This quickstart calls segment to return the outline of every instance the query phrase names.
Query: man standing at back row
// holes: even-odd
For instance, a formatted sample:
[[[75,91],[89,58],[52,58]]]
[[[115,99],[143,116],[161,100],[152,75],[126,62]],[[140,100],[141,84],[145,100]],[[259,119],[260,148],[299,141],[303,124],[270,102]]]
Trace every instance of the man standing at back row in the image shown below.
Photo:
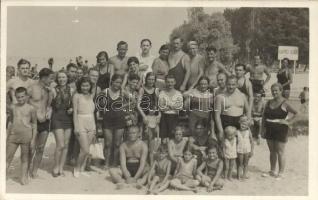
[[[109,63],[113,65],[114,67],[114,74],[124,75],[128,70],[128,63],[127,65],[128,58],[126,55],[128,50],[128,46],[127,42],[123,41],[119,41],[121,42],[118,42],[117,47],[118,54],[114,56],[109,59]]]
[[[137,57],[139,61],[139,71],[144,75],[141,77],[145,77],[148,72],[152,72],[152,65],[155,58],[154,56],[150,54],[151,46],[152,48],[152,41],[151,43],[150,39],[142,39],[140,43],[141,52],[137,54],[136,58]]]
[[[188,47],[190,59],[190,76],[188,81],[187,86],[189,89],[193,88],[197,83],[201,76],[203,76],[204,70],[204,63],[205,61],[203,56],[199,54],[198,49],[198,43],[195,41],[189,41],[188,43]]]
[[[258,55],[254,57],[254,65],[248,67],[247,70],[250,74],[250,80],[252,84],[253,91],[254,95],[255,93],[259,93],[262,94],[263,97],[265,97],[265,92],[264,87],[268,82],[270,80],[271,76],[266,66],[262,64],[261,63],[260,55],[259,57]],[[266,78],[264,82],[263,75],[265,73],[267,77]]]

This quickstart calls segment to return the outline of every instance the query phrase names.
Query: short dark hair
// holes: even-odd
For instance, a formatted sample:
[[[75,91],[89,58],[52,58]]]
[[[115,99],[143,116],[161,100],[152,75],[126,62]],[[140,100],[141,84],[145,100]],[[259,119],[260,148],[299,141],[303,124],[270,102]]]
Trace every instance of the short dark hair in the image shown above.
[[[137,74],[130,74],[128,77],[129,82],[130,81],[134,80],[138,80],[139,82],[140,78]]]
[[[54,73],[51,69],[47,68],[42,68],[39,73],[39,79],[42,79],[43,77],[47,77],[51,75],[51,74],[55,74]]]
[[[168,74],[167,76],[166,74],[165,80],[169,79],[173,79],[176,80],[176,77],[172,74]]]
[[[217,49],[213,46],[209,46],[206,48],[206,52],[209,52],[214,51],[212,52],[217,53]]]
[[[19,60],[17,64],[17,67],[20,68],[20,66],[24,64],[28,64],[29,68],[31,66],[30,62],[27,60],[22,58],[22,59]]]
[[[210,79],[209,78],[205,76],[201,76],[198,81],[197,84],[199,84],[202,80],[206,80],[208,83],[209,84],[210,83]]]
[[[130,65],[130,63],[134,62],[138,64],[139,64],[139,61],[137,57],[129,57],[127,63],[127,65]]]
[[[237,81],[237,77],[235,75],[231,75],[227,77],[227,79],[226,83],[230,82],[228,81],[234,79]]]
[[[117,44],[117,48],[118,50],[119,46],[123,45],[127,45],[128,47],[128,43],[124,41],[119,41]]]
[[[170,41],[173,41],[177,39],[181,39],[180,40],[182,43],[184,41],[182,37],[180,36],[176,36],[172,37],[172,40]]]
[[[148,41],[151,47],[152,45],[152,43],[150,39],[146,38],[144,39],[142,39],[140,43],[141,46],[143,42]]]
[[[103,57],[104,56],[108,62],[109,57],[107,52],[106,51],[102,51],[98,53],[96,57],[97,60],[99,57]]]
[[[111,82],[113,82],[118,79],[121,79],[123,82],[123,76],[119,74],[114,74],[111,78]]]
[[[77,93],[81,94],[82,92],[81,88],[82,84],[88,82],[90,85],[91,86],[89,92],[91,95],[92,91],[92,87],[93,85],[89,78],[90,77],[84,76],[82,77],[77,81],[76,86],[77,90]]]
[[[69,71],[71,67],[72,68],[76,68],[77,71],[77,67],[78,68],[76,64],[72,63],[69,63],[66,67],[67,71]]]
[[[160,52],[161,51],[166,50],[170,50],[169,45],[165,44],[161,46],[159,50],[159,54]]]
[[[25,95],[27,93],[27,89],[24,87],[18,87],[15,91],[15,95],[19,93],[23,93],[24,91]]]
[[[246,65],[241,63],[239,63],[235,65],[235,68],[242,66],[245,72],[246,70]]]

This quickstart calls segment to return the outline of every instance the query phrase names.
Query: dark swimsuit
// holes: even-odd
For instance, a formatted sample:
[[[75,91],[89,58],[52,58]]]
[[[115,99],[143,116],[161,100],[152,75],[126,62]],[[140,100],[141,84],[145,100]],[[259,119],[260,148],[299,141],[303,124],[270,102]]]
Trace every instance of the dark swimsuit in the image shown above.
[[[177,65],[173,68],[169,70],[168,74],[174,76],[176,81],[175,88],[175,89],[179,90],[184,80],[186,72],[182,63],[182,61],[184,54],[180,59],[180,60]]]
[[[223,129],[224,129],[228,126],[233,126],[237,128],[238,130],[240,127],[240,125],[239,120],[241,116],[235,116],[221,115],[220,118],[221,116],[221,120]]]
[[[264,82],[264,80],[262,80],[250,79],[252,86],[254,95],[256,93],[262,94],[262,97],[265,97]]]
[[[242,87],[237,87],[240,91],[248,97],[249,96],[247,87],[246,86],[246,78],[244,78],[244,82]]]
[[[278,83],[280,83],[282,85],[288,82],[289,80],[288,75],[287,77],[286,71],[284,71],[280,73],[277,73],[277,77]],[[283,90],[290,90],[290,84],[283,86]]]
[[[269,140],[273,140],[281,142],[287,142],[288,131],[288,127],[287,125],[278,123],[272,122],[267,121],[267,119],[272,119],[270,120],[277,119],[284,119],[287,117],[288,113],[288,112],[283,110],[282,108],[282,104],[286,101],[283,101],[280,105],[273,109],[270,107],[270,103],[269,102],[267,103],[264,111],[265,121],[265,128],[266,132],[264,137]]]
[[[107,66],[107,68],[106,73],[102,74],[100,74],[97,82],[97,87],[98,85],[101,89],[102,90],[107,89],[105,88],[109,88],[109,83],[111,76],[110,78],[109,66]]]
[[[136,175],[136,174],[138,170],[140,165],[140,161],[136,162],[127,162],[127,159],[126,161],[126,165],[127,169],[129,172],[132,178],[133,177]]]
[[[157,109],[157,102],[156,89],[158,88],[155,88],[153,93],[152,94],[148,93],[144,88],[144,93],[141,100],[140,106],[143,111],[146,114],[144,115],[149,115],[150,112],[148,111],[155,111],[154,114],[154,115],[158,115],[159,113]]]

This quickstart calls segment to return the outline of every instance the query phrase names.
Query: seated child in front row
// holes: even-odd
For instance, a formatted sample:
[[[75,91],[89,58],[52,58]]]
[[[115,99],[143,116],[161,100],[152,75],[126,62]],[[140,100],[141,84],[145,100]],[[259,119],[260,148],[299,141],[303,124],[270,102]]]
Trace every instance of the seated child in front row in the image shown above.
[[[170,182],[169,181],[170,174],[171,168],[171,162],[168,158],[168,151],[166,145],[161,145],[158,149],[157,154],[158,152],[158,159],[154,161],[154,162],[151,167],[151,169],[148,176],[148,184],[149,188],[147,192],[149,194],[158,194],[158,193],[163,191],[168,188]]]
[[[11,113],[8,126],[8,134],[6,148],[6,170],[8,170],[13,158],[16,151],[19,146],[21,147],[21,184],[24,185],[28,183],[28,171],[30,159],[30,154],[33,154],[35,144],[35,140],[37,132],[37,121],[36,112],[33,106],[27,103],[27,89],[23,87],[18,87],[15,92],[15,96],[18,102],[9,109]]]
[[[195,180],[195,178],[197,167],[197,160],[194,158],[190,145],[186,145],[186,147],[183,152],[183,158],[178,158],[178,161],[176,170],[173,178],[170,182],[170,185],[175,188],[181,190],[197,192],[197,186],[201,183],[197,180]]]
[[[237,141],[236,134],[237,130],[235,127],[231,126],[227,126],[224,131],[225,135],[223,147],[224,158],[225,164],[225,171],[224,169],[225,175],[225,179],[228,179],[230,182],[232,179],[232,173],[235,161],[236,161],[237,155]]]
[[[248,179],[247,172],[248,174],[248,163],[250,158],[253,154],[254,146],[252,135],[252,134],[249,128],[249,120],[247,116],[241,116],[240,119],[239,124],[240,122],[240,128],[237,132],[237,142],[238,140],[237,147],[238,160],[237,167],[237,177],[240,181],[242,179],[240,178],[247,179]],[[243,169],[243,176],[241,176],[241,172]]]
[[[197,170],[197,172],[196,179],[199,180],[202,186],[206,187],[208,192],[212,192],[214,190],[222,189],[223,185],[221,181],[220,176],[223,170],[223,160],[218,157],[218,152],[216,146],[212,146],[206,149],[207,159],[201,164]],[[205,170],[205,173],[203,173],[203,170]]]

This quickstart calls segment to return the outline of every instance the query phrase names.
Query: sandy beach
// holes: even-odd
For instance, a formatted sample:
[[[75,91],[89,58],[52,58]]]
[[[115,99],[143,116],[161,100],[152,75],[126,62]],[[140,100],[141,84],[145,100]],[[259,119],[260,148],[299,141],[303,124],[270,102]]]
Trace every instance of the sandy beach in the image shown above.
[[[294,195],[308,195],[308,136],[299,136],[297,137],[290,137],[286,147],[286,153],[287,157],[286,164],[287,164],[285,177],[281,180],[269,177],[265,178],[260,175],[269,170],[269,154],[265,140],[261,140],[261,144],[258,147],[256,144],[254,155],[250,161],[250,179],[243,182],[234,179],[232,182],[225,182],[223,190],[207,193],[205,188],[200,188],[198,194],[205,195]],[[22,186],[19,182],[19,160],[17,153],[8,174],[7,187],[7,193],[22,193],[67,194],[145,194],[145,190],[138,190],[134,188],[126,188],[121,190],[117,190],[114,184],[110,180],[108,172],[101,174],[94,172],[90,172],[90,177],[73,178],[70,167],[66,167],[66,177],[53,178],[51,174],[53,163],[53,154],[55,146],[54,136],[50,134],[44,155],[38,179],[32,179],[29,185]],[[183,194],[192,195],[195,193],[189,192],[182,192],[170,189],[161,194]]]

